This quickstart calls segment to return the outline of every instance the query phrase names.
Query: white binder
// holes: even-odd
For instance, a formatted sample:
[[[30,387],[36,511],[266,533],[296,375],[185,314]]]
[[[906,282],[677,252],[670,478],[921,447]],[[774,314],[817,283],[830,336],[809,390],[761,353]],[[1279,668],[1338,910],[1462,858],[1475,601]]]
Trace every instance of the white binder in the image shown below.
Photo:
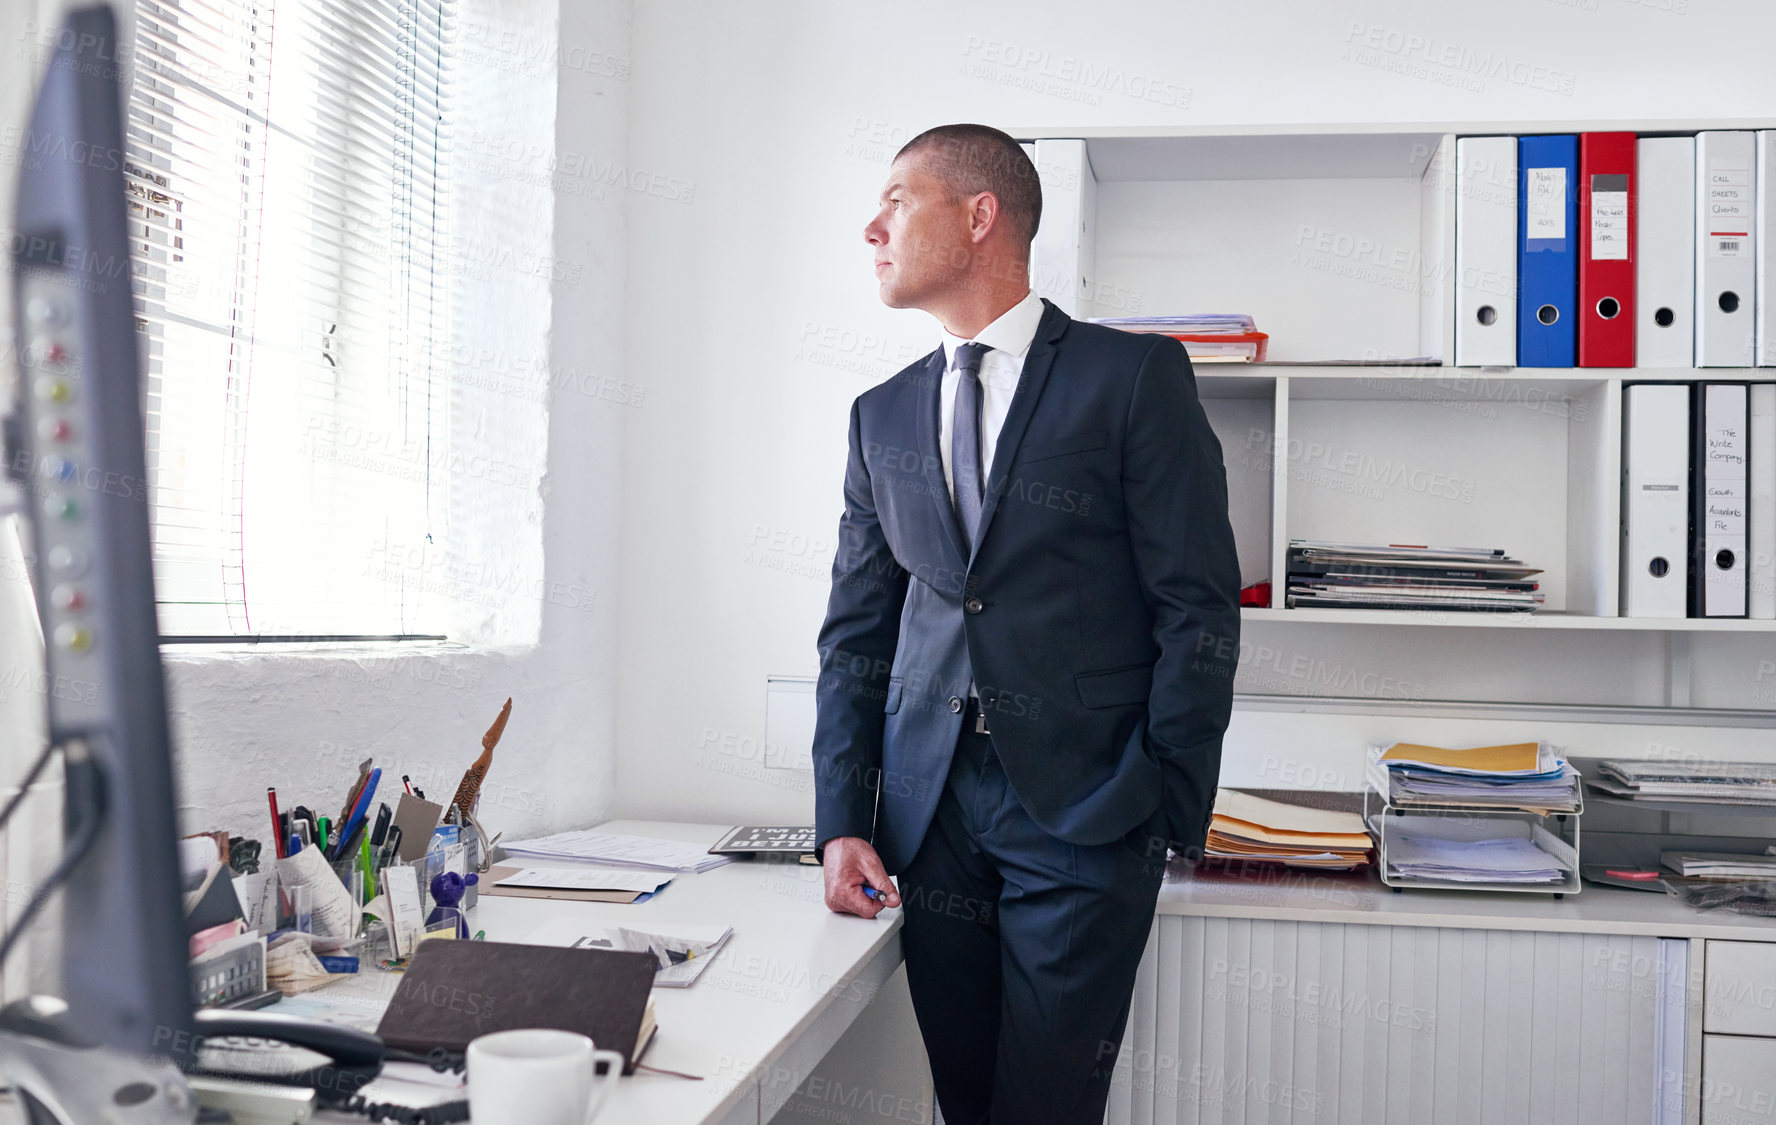
[[[1749,463],[1747,616],[1760,619],[1776,619],[1776,383],[1758,383],[1749,387]]]
[[[1640,384],[1624,386],[1622,468],[1623,472],[1621,579],[1621,616],[1680,618],[1687,616],[1690,446],[1690,387],[1683,384]]]
[[[1697,386],[1699,416],[1693,457],[1697,494],[1693,497],[1692,542],[1698,547],[1692,584],[1691,617],[1742,617],[1746,616],[1747,533],[1747,385],[1740,383],[1704,383]]]
[[[1697,203],[1696,210],[1696,366],[1751,366],[1755,364],[1755,227],[1756,133],[1749,131],[1707,131],[1696,134]]]
[[[1756,313],[1755,330],[1757,353],[1756,363],[1760,366],[1776,366],[1776,297],[1776,279],[1772,275],[1776,262],[1771,256],[1770,225],[1776,214],[1776,176],[1772,175],[1773,161],[1776,157],[1776,130],[1761,130],[1756,134],[1754,178],[1755,205],[1754,244]]]
[[[1637,141],[1636,293],[1635,362],[1639,368],[1689,368],[1694,365],[1696,144],[1694,136],[1642,138]]]
[[[1517,233],[1517,139],[1513,137],[1471,137],[1456,140],[1458,176],[1456,206],[1456,264],[1455,364],[1462,366],[1512,366],[1516,365]]]

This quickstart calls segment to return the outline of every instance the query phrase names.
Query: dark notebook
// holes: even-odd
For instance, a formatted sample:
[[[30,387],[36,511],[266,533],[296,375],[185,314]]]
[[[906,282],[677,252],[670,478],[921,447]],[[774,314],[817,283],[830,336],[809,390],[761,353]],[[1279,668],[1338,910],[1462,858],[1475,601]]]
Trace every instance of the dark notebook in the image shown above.
[[[387,1046],[423,1054],[437,1047],[457,1054],[465,1051],[470,1040],[497,1031],[530,1028],[560,1029],[588,1035],[598,1048],[615,1050],[629,1060],[623,1071],[629,1075],[655,1032],[650,997],[656,970],[655,958],[649,953],[473,941],[436,940],[420,943],[376,1031]]]

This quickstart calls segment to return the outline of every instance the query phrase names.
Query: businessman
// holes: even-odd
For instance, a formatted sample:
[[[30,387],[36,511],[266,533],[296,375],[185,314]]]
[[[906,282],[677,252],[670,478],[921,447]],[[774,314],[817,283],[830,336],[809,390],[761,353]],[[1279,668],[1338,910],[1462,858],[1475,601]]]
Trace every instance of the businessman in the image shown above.
[[[1220,447],[1200,404],[1187,354],[1176,340],[1080,323],[1029,291],[1027,262],[1042,203],[1035,167],[1012,137],[981,125],[949,125],[915,136],[894,159],[877,214],[864,228],[884,304],[929,312],[941,328],[941,346],[854,401],[831,597],[818,642],[816,821],[829,908],[869,918],[898,905],[909,984],[945,1125],[1100,1125],[1168,848],[1200,850],[1213,800],[1238,648],[1238,576]]]

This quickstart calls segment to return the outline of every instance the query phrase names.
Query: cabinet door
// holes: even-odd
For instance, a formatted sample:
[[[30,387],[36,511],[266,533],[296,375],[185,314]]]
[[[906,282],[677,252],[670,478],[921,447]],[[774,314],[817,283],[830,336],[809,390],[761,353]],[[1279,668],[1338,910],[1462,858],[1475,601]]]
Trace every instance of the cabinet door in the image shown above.
[[[1113,1083],[1108,1125],[1272,1125],[1301,1122],[1316,1125],[1620,1125],[1624,1122],[1676,1123],[1683,1119],[1685,1008],[1689,943],[1656,938],[1160,915],[1137,981],[1134,1009]]]
[[[1776,1121],[1776,1038],[1704,1035],[1701,1125],[1762,1125]]]
[[[1704,1028],[1706,1032],[1736,1035],[1776,1036],[1776,943],[1710,940],[1706,943],[1705,972]]]

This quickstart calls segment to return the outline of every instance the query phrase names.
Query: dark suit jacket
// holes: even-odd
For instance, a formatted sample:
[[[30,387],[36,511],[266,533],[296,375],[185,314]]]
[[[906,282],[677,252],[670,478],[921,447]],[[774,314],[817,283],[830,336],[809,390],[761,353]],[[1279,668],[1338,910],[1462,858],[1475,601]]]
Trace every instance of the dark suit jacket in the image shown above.
[[[903,870],[919,847],[943,789],[965,710],[971,672],[1006,775],[1031,817],[1049,834],[1075,844],[1105,844],[1146,822],[1180,848],[1201,846],[1213,800],[1237,661],[1239,581],[1220,446],[1201,407],[1187,353],[1176,340],[1077,322],[1047,301],[990,466],[978,547],[967,553],[939,454],[939,385],[946,364],[942,347],[854,401],[844,495],[828,613],[818,641],[820,664],[814,744],[817,841],[852,835],[872,840],[890,875]]]

